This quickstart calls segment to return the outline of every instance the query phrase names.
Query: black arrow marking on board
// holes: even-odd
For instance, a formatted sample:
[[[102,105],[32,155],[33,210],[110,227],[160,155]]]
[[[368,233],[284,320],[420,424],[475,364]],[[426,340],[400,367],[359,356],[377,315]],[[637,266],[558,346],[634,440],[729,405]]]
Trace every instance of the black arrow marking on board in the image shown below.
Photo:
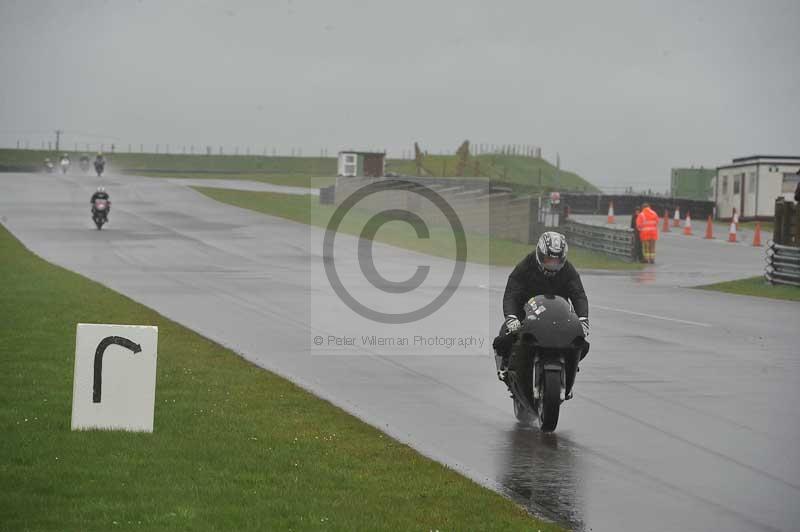
[[[141,352],[141,346],[126,338],[118,336],[110,336],[103,339],[98,345],[95,353],[94,364],[93,399],[94,403],[101,403],[102,375],[102,369],[104,352],[110,345],[115,344],[126,348],[135,354]]]

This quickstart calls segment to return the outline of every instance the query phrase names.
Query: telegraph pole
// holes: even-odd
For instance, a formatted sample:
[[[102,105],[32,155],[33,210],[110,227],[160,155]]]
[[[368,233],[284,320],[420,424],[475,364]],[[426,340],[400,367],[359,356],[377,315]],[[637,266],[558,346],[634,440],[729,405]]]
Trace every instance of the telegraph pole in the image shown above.
[[[56,137],[55,146],[55,151],[57,152],[59,151],[60,137],[63,132],[62,130],[55,130]]]
[[[560,155],[561,154],[557,153],[557,178],[559,181],[559,185],[560,183],[560,179],[561,175],[560,168]]]

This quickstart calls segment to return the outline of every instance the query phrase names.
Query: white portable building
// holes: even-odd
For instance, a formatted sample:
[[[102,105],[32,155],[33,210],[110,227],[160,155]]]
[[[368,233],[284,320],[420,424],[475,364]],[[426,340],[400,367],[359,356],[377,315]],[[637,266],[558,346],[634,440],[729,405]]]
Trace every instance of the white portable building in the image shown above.
[[[716,207],[716,215],[718,219],[731,219],[735,208],[741,219],[771,219],[774,215],[774,202],[779,195],[788,201],[792,201],[797,184],[800,177],[797,173],[800,168],[800,156],[780,156],[756,155],[733,159],[731,164],[717,167],[716,177],[712,185]]]

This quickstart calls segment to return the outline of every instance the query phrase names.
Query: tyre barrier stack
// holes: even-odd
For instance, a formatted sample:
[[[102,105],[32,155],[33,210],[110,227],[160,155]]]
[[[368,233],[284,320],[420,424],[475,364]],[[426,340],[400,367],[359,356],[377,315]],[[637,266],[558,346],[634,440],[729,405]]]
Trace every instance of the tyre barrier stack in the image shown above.
[[[800,287],[800,247],[782,245],[771,241],[768,245],[766,251],[766,259],[767,265],[765,271],[765,276],[766,280],[773,284],[780,284],[791,285]]]

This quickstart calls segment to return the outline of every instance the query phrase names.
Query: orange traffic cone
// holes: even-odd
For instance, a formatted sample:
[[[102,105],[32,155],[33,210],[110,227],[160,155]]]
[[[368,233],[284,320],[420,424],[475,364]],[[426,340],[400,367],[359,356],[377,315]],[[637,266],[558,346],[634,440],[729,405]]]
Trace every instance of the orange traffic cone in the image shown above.
[[[760,222],[756,222],[754,237],[752,245],[758,247],[762,246],[761,245],[761,233]]]
[[[683,233],[685,235],[691,236],[692,234],[691,219],[690,212],[687,211]]]
[[[614,224],[615,222],[615,218],[613,205],[613,201],[609,202],[608,216],[607,223],[610,224]]]
[[[729,237],[728,242],[735,243],[737,242],[737,232],[736,225],[734,221],[732,221],[729,230]]]
[[[712,217],[710,214],[708,217],[706,231],[705,235],[705,239],[713,239],[713,226]]]
[[[669,220],[668,209],[665,209],[664,216],[663,224],[662,228],[662,232],[669,232],[670,230]]]
[[[673,223],[673,227],[679,227],[680,225],[680,214],[679,207],[676,207],[674,214]]]

